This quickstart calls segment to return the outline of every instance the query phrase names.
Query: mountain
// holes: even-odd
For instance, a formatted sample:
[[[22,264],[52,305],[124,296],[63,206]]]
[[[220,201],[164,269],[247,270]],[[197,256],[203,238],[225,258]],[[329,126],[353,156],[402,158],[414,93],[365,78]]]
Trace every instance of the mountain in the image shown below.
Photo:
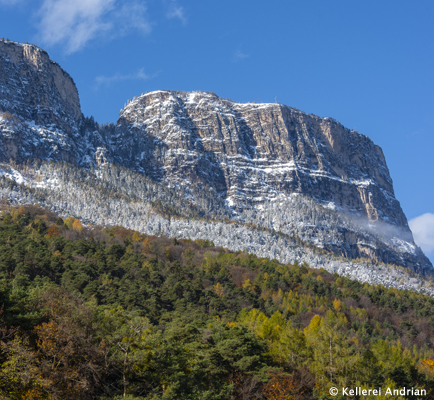
[[[78,94],[72,78],[36,46],[2,40],[0,44],[0,154],[3,196],[13,202],[38,202],[62,213],[72,213],[88,222],[120,224],[142,231],[181,237],[191,237],[200,234],[235,250],[245,248],[288,263],[301,256],[292,247],[302,245],[304,253],[327,254],[353,259],[364,258],[370,260],[362,275],[368,274],[373,264],[390,263],[426,275],[433,275],[434,267],[415,244],[405,216],[394,194],[393,185],[382,150],[366,136],[346,128],[332,118],[321,118],[281,104],[238,103],[207,92],[157,91],[136,96],[121,110],[117,123],[99,126],[92,118],[85,118],[81,113]],[[326,255],[317,264],[342,272]],[[316,255],[307,259],[312,263]]]

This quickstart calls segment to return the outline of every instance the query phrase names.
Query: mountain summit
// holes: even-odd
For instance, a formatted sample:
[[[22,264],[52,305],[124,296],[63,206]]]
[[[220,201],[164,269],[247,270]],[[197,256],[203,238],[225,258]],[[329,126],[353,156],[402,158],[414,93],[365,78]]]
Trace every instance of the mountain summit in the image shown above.
[[[18,117],[28,121],[33,121],[38,125],[57,125],[68,131],[81,120],[81,112],[78,93],[74,81],[58,64],[50,59],[47,52],[34,45],[17,43],[8,41],[0,40],[0,55],[1,59],[0,68],[0,105],[3,111],[7,111],[14,114]]]
[[[122,109],[115,125],[101,126],[81,114],[78,93],[72,78],[36,46],[2,40],[0,46],[0,160],[6,163],[12,159],[15,166],[36,159],[71,163],[100,179],[103,174],[98,172],[109,166],[119,166],[143,175],[156,184],[183,193],[185,203],[198,208],[206,200],[210,206],[199,216],[250,225],[251,229],[267,230],[285,235],[291,235],[325,250],[350,258],[362,257],[403,266],[423,274],[432,274],[433,266],[415,244],[405,216],[394,194],[393,185],[382,150],[366,136],[346,128],[333,119],[315,116],[281,104],[236,103],[208,92],[155,91],[137,96]],[[181,204],[180,216],[188,214]],[[137,192],[138,198],[143,199],[146,194]],[[28,177],[29,186],[35,186]],[[10,172],[4,176],[17,176]],[[245,247],[250,247],[246,237]]]

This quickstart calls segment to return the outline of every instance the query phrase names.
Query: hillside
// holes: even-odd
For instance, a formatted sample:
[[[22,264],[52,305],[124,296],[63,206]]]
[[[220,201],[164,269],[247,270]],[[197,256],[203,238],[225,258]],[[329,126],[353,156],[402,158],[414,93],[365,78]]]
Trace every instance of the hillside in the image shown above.
[[[433,396],[434,362],[434,298],[417,293],[364,284],[322,270],[310,269],[307,264],[284,264],[243,252],[231,252],[206,240],[181,240],[142,234],[120,227],[85,226],[73,217],[62,219],[52,212],[33,206],[15,208],[4,205],[0,220],[0,302],[3,306],[0,330],[0,394],[7,399],[112,399],[117,398],[142,399],[279,399],[291,394],[300,399],[326,399],[329,386],[336,385],[371,387],[412,387]],[[413,400],[419,396],[405,396]]]

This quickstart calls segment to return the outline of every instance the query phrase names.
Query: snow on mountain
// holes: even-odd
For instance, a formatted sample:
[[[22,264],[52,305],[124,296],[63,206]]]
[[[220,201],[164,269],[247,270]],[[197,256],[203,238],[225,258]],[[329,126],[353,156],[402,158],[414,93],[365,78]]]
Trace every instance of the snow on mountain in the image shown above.
[[[63,214],[69,213],[93,223],[120,224],[149,233],[158,232],[176,236],[208,238],[233,249],[246,247],[259,254],[284,261],[307,258],[315,265],[332,264],[295,251],[285,238],[306,243],[300,249],[308,255],[308,244],[337,257],[370,259],[362,275],[369,276],[369,268],[384,263],[399,265],[425,275],[434,273],[432,265],[415,244],[405,216],[394,194],[393,185],[382,150],[366,136],[346,128],[331,118],[321,118],[281,104],[237,103],[203,91],[188,93],[162,90],[137,96],[121,111],[117,123],[99,126],[92,118],[85,118],[81,113],[78,93],[72,78],[47,56],[45,51],[35,46],[2,40],[0,45],[0,177],[2,196],[13,202],[39,202]],[[348,269],[335,267],[342,273]]]

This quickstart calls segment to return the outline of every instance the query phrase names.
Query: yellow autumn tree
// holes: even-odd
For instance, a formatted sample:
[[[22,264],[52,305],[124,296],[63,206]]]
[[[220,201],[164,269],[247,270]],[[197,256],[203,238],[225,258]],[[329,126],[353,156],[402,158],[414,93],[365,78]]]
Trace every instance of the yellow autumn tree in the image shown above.
[[[82,223],[77,219],[75,219],[72,225],[72,229],[78,232],[80,232],[84,229]]]
[[[268,321],[268,317],[262,312],[256,309],[249,310],[248,312],[247,309],[243,309],[238,316],[238,321],[246,326],[257,334],[262,327],[265,322]]]
[[[434,371],[434,359],[425,359],[424,361],[423,359],[422,365],[427,366],[430,370]]]
[[[142,238],[139,232],[135,231],[132,236],[132,241],[135,242],[139,242],[143,239]]]
[[[12,207],[10,213],[13,219],[13,220],[17,220],[20,214],[18,209],[14,207]]]
[[[151,249],[151,241],[149,237],[147,237],[143,240],[142,245],[144,254],[145,253],[149,253]]]
[[[224,296],[224,288],[218,281],[217,283],[213,288],[214,292],[216,293],[219,298],[220,296],[220,298]]]
[[[356,358],[351,351],[350,345],[342,328],[348,322],[340,314],[336,315],[329,309],[324,318],[317,315],[313,317],[308,327],[303,330],[306,338],[306,343],[309,349],[311,356],[310,369],[315,373],[319,387],[332,383],[343,385],[345,380],[345,370],[355,362]]]
[[[335,299],[333,302],[334,309],[337,311],[341,311],[342,307],[342,303],[339,299]]]
[[[254,290],[254,287],[250,279],[248,278],[246,278],[242,283],[242,288],[245,289],[252,291]]]
[[[75,220],[75,218],[71,217],[67,217],[64,221],[64,225],[69,229],[71,229]]]
[[[316,334],[318,331],[320,327],[323,322],[323,320],[319,315],[315,315],[311,320],[310,324],[306,327],[304,331],[306,335],[312,334]]]
[[[421,364],[420,369],[428,376],[432,378],[434,378],[434,359],[424,359]]]
[[[27,399],[32,400],[41,399],[47,399],[44,392],[44,385],[47,383],[41,378],[35,353],[31,349],[29,345],[29,340],[16,335],[15,338],[7,343],[0,342],[0,349],[3,357],[0,370],[0,399]]]

